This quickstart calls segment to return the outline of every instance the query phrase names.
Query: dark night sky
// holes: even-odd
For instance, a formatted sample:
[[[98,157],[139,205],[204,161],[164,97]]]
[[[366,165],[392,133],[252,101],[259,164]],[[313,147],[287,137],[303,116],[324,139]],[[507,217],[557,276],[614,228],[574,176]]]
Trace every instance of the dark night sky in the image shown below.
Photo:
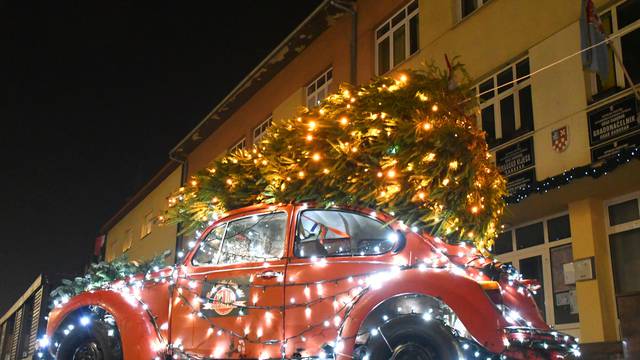
[[[0,170],[0,316],[41,272],[57,277],[78,274],[88,261],[99,227],[167,161],[167,153],[190,129],[319,4],[320,0],[248,1],[84,1],[0,0]]]

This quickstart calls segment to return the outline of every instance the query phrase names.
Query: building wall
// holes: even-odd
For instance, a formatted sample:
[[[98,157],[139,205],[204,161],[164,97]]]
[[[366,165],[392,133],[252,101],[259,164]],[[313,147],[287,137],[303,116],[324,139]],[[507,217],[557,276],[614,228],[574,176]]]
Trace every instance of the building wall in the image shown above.
[[[129,212],[121,219],[107,232],[106,249],[105,257],[106,261],[110,261],[119,256],[126,253],[130,260],[147,260],[169,249],[173,255],[175,251],[177,232],[177,226],[172,224],[166,225],[152,224],[150,233],[142,237],[142,228],[145,223],[145,218],[149,213],[155,218],[163,214],[167,207],[167,197],[180,186],[182,168],[178,167]],[[128,245],[127,231],[131,231],[131,245]],[[174,256],[169,256],[166,260],[171,261]]]
[[[333,92],[337,90],[340,84],[350,80],[350,60],[351,16],[345,15],[336,20],[334,24],[317,38],[267,84],[262,88],[189,155],[189,172],[193,173],[203,168],[214,159],[225,152],[242,138],[246,136],[247,144],[251,143],[253,128],[273,114],[274,119],[295,115],[297,108],[306,104],[306,86],[330,66],[333,68],[333,79],[329,90]],[[382,1],[366,1],[358,2],[358,63],[357,79],[360,84],[366,82],[375,76],[374,67],[374,43],[373,34],[376,27],[401,6],[406,5],[405,0]]]
[[[7,312],[0,317],[0,359],[5,360],[33,359],[42,357],[37,355],[37,339],[45,333],[46,322],[44,318],[47,312],[49,287],[44,277],[40,275],[12,306]]]
[[[450,57],[459,56],[472,78],[481,81],[520,57],[529,56],[531,73],[580,50],[580,1],[539,1],[493,0],[460,21],[457,1],[420,1],[420,51],[395,70],[418,67],[427,60],[444,67],[444,53]],[[607,232],[607,205],[611,200],[640,190],[637,174],[640,166],[633,163],[601,179],[584,179],[543,195],[532,195],[519,204],[509,206],[504,221],[507,230],[522,228],[527,225],[565,212],[570,217],[571,237],[564,241],[572,246],[573,259],[593,258],[598,275],[595,279],[577,282],[575,286],[579,308],[579,323],[557,326],[578,336],[586,343],[598,343],[619,340],[616,300],[609,240]],[[541,181],[575,167],[592,163],[587,113],[597,108],[606,107],[613,99],[629,95],[631,91],[627,90],[608,98],[590,103],[588,94],[590,75],[583,71],[581,57],[575,56],[533,76],[531,81],[534,121],[534,130],[491,149],[494,153],[532,135],[535,160],[535,180]],[[557,245],[546,238],[544,244],[498,256],[511,262],[518,268],[520,259],[539,254],[543,260],[545,291],[554,291],[549,283],[553,281],[550,262],[550,249]],[[569,145],[565,151],[557,152],[552,148],[551,131],[567,126]],[[553,303],[556,299],[554,294],[545,293],[547,320],[553,323]],[[595,1],[596,8],[603,9],[620,1]]]
[[[458,56],[474,81],[481,81],[515,60],[527,56],[530,64],[530,72],[542,70],[531,77],[534,130],[491,149],[493,153],[532,136],[535,159],[535,180],[539,181],[559,174],[566,170],[591,163],[587,112],[608,104],[613,98],[589,102],[589,75],[584,72],[580,56],[576,56],[548,69],[541,70],[550,64],[580,50],[580,1],[531,0],[492,0],[461,20],[458,0],[437,1],[420,0],[419,50],[391,72],[409,68],[420,68],[422,63],[433,61],[443,68],[445,53],[451,58]],[[506,230],[514,229],[562,214],[568,214],[572,234],[561,243],[571,245],[573,259],[594,257],[598,276],[594,279],[575,284],[579,309],[579,322],[558,327],[581,337],[589,343],[618,340],[615,297],[605,209],[609,200],[640,190],[640,183],[637,179],[638,164],[629,164],[604,178],[579,180],[547,195],[533,195],[518,204],[510,205],[504,220]],[[190,174],[200,170],[243,137],[251,144],[253,128],[271,115],[275,118],[294,116],[298,107],[304,105],[306,85],[329,67],[333,66],[333,79],[330,90],[335,91],[340,83],[350,79],[349,50],[351,17],[345,14],[319,36],[279,73],[253,96],[188,156]],[[375,32],[378,26],[409,2],[404,0],[358,0],[357,4],[358,14],[358,54],[357,83],[365,83],[375,76]],[[179,175],[175,173],[108,233],[107,260],[120,253],[122,239],[127,228],[134,227],[136,235],[145,212],[164,208],[166,195],[178,186]],[[514,261],[516,268],[524,253],[541,254],[546,292],[544,308],[551,323],[555,294],[549,284],[553,279],[550,262],[550,249],[557,245],[546,238],[543,245],[501,255]],[[173,249],[176,228],[154,229],[147,239],[135,238],[130,255],[147,257],[163,247]],[[568,130],[569,146],[562,153],[552,149],[551,131],[565,126]],[[600,9],[618,1],[596,0],[595,4]],[[159,240],[161,231],[165,231],[166,240]]]
[[[189,172],[193,173],[205,167],[214,159],[225,152],[242,138],[246,136],[247,144],[251,144],[253,128],[269,117],[280,104],[286,103],[292,96],[303,101],[297,105],[304,105],[304,94],[298,98],[295,94],[304,93],[304,87],[310,82],[331,66],[333,67],[333,79],[330,90],[334,92],[340,82],[348,80],[349,74],[349,60],[348,55],[349,43],[348,34],[350,26],[348,17],[343,16],[336,21],[335,25],[323,33],[279,73],[253,96],[212,134],[188,155]],[[294,104],[289,101],[289,107],[295,108]]]

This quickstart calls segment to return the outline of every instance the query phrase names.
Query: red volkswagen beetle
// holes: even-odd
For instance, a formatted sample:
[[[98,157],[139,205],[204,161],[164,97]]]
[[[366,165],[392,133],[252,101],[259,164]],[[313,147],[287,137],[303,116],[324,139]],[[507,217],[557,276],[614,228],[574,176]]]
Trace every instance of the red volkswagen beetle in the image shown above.
[[[534,283],[520,279],[516,272],[484,257],[470,244],[451,245],[408,228],[388,215],[370,210],[338,207],[325,208],[302,204],[258,205],[236,210],[214,223],[205,231],[180,264],[114,283],[103,289],[83,293],[58,305],[50,314],[47,336],[41,340],[42,355],[62,359],[313,359],[317,358],[360,359],[565,359],[581,355],[575,338],[555,331],[545,324],[533,299]]]

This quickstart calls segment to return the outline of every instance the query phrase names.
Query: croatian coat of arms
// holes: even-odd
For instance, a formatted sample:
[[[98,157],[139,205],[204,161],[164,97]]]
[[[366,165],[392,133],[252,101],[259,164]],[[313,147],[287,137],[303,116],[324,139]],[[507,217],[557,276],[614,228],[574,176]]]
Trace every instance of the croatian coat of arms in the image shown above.
[[[562,152],[566,150],[569,144],[568,131],[567,125],[557,129],[552,130],[551,134],[552,148],[557,152]]]

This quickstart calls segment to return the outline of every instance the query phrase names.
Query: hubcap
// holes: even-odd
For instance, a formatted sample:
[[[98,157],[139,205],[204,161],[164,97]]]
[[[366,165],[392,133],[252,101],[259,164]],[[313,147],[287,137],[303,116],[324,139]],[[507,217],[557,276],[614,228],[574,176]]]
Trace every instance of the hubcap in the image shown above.
[[[87,341],[79,346],[74,353],[73,360],[103,360],[103,355],[101,349],[95,341]]]
[[[434,359],[428,349],[419,344],[413,343],[408,343],[397,346],[394,350],[390,358],[390,360],[432,360]]]

